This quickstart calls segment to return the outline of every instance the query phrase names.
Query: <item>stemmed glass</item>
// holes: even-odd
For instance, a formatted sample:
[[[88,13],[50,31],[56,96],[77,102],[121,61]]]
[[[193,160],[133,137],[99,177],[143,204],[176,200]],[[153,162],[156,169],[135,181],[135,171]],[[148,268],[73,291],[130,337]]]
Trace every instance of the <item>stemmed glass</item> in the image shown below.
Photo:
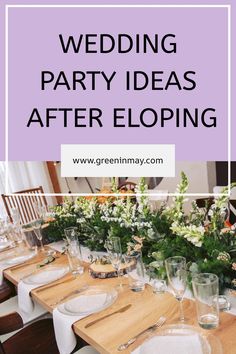
[[[36,220],[34,223],[34,231],[38,240],[40,241],[40,249],[43,253],[45,250],[42,239],[43,239],[42,230],[42,224],[41,220]]]
[[[107,250],[108,254],[108,256],[113,267],[117,273],[117,276],[119,280],[119,288],[122,288],[122,284],[120,276],[120,271],[122,260],[122,250],[121,246],[120,239],[119,237],[111,237],[106,241],[105,246]]]
[[[15,225],[19,226],[20,224],[20,213],[18,208],[16,207],[17,208],[12,208],[11,211],[11,215],[14,226]]]
[[[46,216],[47,212],[47,210],[45,205],[40,205],[37,201],[37,204],[35,201],[34,206],[34,207],[38,216],[39,216],[39,219],[44,220]]]
[[[13,234],[14,243],[20,245],[20,246],[24,246],[24,242],[23,241],[24,237],[21,223],[20,216],[20,212],[18,207],[15,207],[11,209],[11,216],[13,223],[11,230]]]
[[[183,322],[185,321],[182,302],[184,294],[186,289],[187,282],[187,278],[186,259],[183,257],[179,256],[175,256],[173,257],[167,258],[165,261],[165,265],[169,284],[173,292],[175,297],[178,301],[179,302],[180,314],[180,321]]]

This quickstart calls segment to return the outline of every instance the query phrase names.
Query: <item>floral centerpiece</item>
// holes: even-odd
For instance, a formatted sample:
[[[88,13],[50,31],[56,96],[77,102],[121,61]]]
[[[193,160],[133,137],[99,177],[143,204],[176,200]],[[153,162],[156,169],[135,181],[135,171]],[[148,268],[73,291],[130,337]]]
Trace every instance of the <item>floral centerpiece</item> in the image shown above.
[[[219,278],[221,288],[227,287],[236,288],[236,230],[225,220],[228,208],[227,186],[222,192],[222,196],[216,198],[208,211],[207,204],[205,208],[199,208],[194,200],[189,214],[184,212],[184,203],[188,200],[184,197],[188,187],[188,182],[186,176],[182,172],[182,179],[180,184],[177,188],[177,196],[173,198],[173,202],[171,206],[165,208],[157,211],[152,224],[156,227],[156,231],[152,236],[151,241],[147,240],[148,256],[153,260],[149,264],[160,273],[164,272],[163,267],[160,266],[161,262],[168,257],[176,255],[184,256],[187,260],[190,273],[201,272],[207,272],[217,274]]]
[[[50,221],[46,236],[53,240],[63,238],[65,228],[71,226],[78,226],[80,242],[93,250],[103,250],[106,239],[113,236],[120,236],[123,253],[133,247],[139,248],[139,242],[141,237],[143,259],[150,269],[164,277],[165,273],[162,261],[169,256],[180,255],[186,257],[190,274],[196,272],[210,272],[218,275],[221,287],[230,287],[236,289],[236,231],[226,220],[228,205],[227,187],[224,189],[222,195],[215,199],[211,207],[199,208],[194,200],[190,212],[186,213],[184,207],[187,200],[185,195],[188,188],[188,179],[182,172],[180,184],[177,186],[176,195],[169,206],[162,204],[158,210],[150,210],[147,188],[142,178],[135,191],[139,196],[138,201],[132,196],[117,196],[118,191],[114,182],[111,191],[105,191],[104,196],[84,197],[79,197],[74,201],[66,200],[64,204],[54,208],[54,220]]]

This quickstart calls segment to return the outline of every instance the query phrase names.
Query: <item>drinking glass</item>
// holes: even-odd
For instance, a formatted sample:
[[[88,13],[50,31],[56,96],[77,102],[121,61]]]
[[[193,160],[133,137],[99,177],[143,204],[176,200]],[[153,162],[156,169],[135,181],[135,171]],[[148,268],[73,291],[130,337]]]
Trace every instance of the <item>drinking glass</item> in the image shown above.
[[[17,208],[12,208],[11,210],[11,214],[12,220],[14,225],[20,225],[20,213],[18,208],[16,207]]]
[[[4,235],[5,231],[5,227],[4,229],[5,224],[4,219],[0,218],[0,236]]]
[[[41,203],[35,202],[34,205],[35,210],[39,218],[39,219],[44,220],[46,216],[47,212],[46,206],[44,205],[39,204]]]
[[[105,246],[107,250],[108,254],[108,256],[113,267],[117,273],[117,276],[119,280],[119,287],[122,288],[122,284],[120,274],[120,270],[122,262],[122,250],[121,246],[120,239],[119,237],[112,237],[108,240],[106,241]]]
[[[40,220],[36,220],[34,223],[33,228],[34,226],[34,231],[38,240],[40,241],[40,249],[43,253],[45,250],[42,239],[43,239],[42,230],[42,221]]]
[[[179,302],[180,316],[180,321],[183,322],[185,321],[182,302],[185,291],[186,290],[187,280],[186,259],[183,257],[179,256],[175,256],[173,257],[167,258],[165,261],[166,270],[169,284],[173,292],[175,297],[178,301]]]
[[[142,259],[142,255],[140,251],[139,253],[138,253],[134,255],[126,255],[125,258],[126,269],[128,276],[129,282],[129,286],[132,291],[137,292],[144,290],[145,286],[145,274],[144,267]]]
[[[67,248],[67,254],[70,268],[73,275],[75,276],[83,274],[84,270],[82,258],[80,245],[78,241],[71,241]]]
[[[64,232],[67,240],[70,245],[71,242],[78,241],[78,228],[76,227],[69,227],[65,229],[64,228]]]
[[[196,306],[197,312],[198,322],[201,328],[208,329],[216,328],[219,323],[219,304],[218,300],[219,290],[219,281],[217,275],[209,273],[199,273],[201,274],[196,274],[193,278],[192,282],[194,295],[196,302]]]
[[[7,241],[7,226],[6,221],[2,218],[0,218],[0,237],[1,241]]]
[[[166,281],[163,279],[161,279],[157,278],[153,280],[151,284],[153,288],[153,293],[158,294],[163,294],[165,293],[167,289],[166,285]]]
[[[11,236],[9,238],[11,241],[13,246],[17,245],[18,247],[18,252],[20,253],[25,250],[25,240],[23,231],[21,225],[14,225],[13,223],[11,231]]]
[[[166,273],[164,261],[160,259],[158,259],[149,265],[149,269],[150,285],[151,285],[153,289],[153,293],[158,294],[162,294],[166,292],[167,288],[165,277],[166,277]],[[154,262],[155,264],[155,265],[153,264]]]

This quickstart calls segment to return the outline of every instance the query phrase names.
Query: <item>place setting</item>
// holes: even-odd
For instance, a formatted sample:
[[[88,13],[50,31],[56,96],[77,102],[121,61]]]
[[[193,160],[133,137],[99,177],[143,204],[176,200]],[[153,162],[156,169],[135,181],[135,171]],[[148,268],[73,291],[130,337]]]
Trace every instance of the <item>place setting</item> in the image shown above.
[[[175,256],[165,260],[165,266],[168,282],[168,288],[165,290],[172,293],[179,303],[179,317],[177,318],[161,316],[156,323],[119,346],[117,349],[121,352],[125,350],[138,340],[140,336],[146,335],[143,342],[139,347],[132,351],[132,354],[170,354],[174,353],[189,354],[190,352],[194,354],[224,354],[220,340],[212,334],[204,330],[217,328],[219,325],[219,306],[218,302],[219,282],[217,276],[207,273],[198,274],[192,279],[193,293],[196,309],[198,325],[191,325],[192,321],[185,317],[182,301],[187,287],[188,275],[186,261],[185,257]],[[175,324],[165,324],[170,321]],[[158,295],[163,294],[159,292]]]
[[[148,280],[147,272],[142,260],[142,238],[134,237],[134,243],[129,245],[129,254],[123,254],[120,239],[116,237],[110,237],[105,245],[107,253],[95,259],[93,257],[88,269],[90,277],[97,280],[97,286],[82,285],[73,291],[69,292],[55,303],[56,306],[53,311],[54,327],[58,345],[62,348],[62,352],[69,352],[75,344],[75,337],[72,330],[70,336],[66,338],[62,338],[61,328],[70,327],[79,320],[108,308],[121,296],[125,294],[127,298],[127,304],[117,309],[86,323],[84,328],[88,329],[92,328],[96,329],[101,323],[105,324],[107,318],[120,313],[125,313],[133,304],[129,302],[129,291],[138,295],[145,291],[147,284],[154,284]],[[199,327],[190,325],[184,314],[183,305],[183,299],[188,283],[189,274],[185,257],[179,256],[174,256],[166,259],[163,263],[168,281],[164,291],[159,291],[153,286],[153,294],[164,295],[167,291],[173,294],[179,305],[179,316],[171,319],[172,325],[166,324],[171,320],[163,315],[153,324],[116,348],[119,353],[130,349],[140,338],[144,339],[144,343],[133,351],[134,354],[140,354],[163,353],[164,348],[168,348],[165,353],[173,353],[174,348],[181,354],[189,354],[190,348],[193,354],[206,354],[211,353],[222,354],[221,342],[212,334],[204,334],[200,329],[217,328],[219,324],[219,309],[217,299],[219,289],[218,278],[210,275],[203,280],[203,284],[197,282],[197,278],[193,278],[192,283],[198,317]],[[68,244],[67,249],[67,254],[72,274],[79,277],[84,273],[84,267],[82,270],[80,261],[82,258],[81,251],[78,241],[78,228],[70,228],[65,231]],[[116,285],[109,289],[98,283],[100,280],[116,278]],[[77,257],[77,267],[75,262],[72,257]],[[198,294],[202,297],[199,301]]]
[[[13,228],[11,231],[11,237],[10,234],[6,235],[7,241],[4,241],[7,243],[11,245],[8,251],[5,251],[5,252],[1,254],[0,263],[0,280],[2,277],[2,273],[4,269],[10,268],[13,270],[19,268],[17,267],[25,266],[30,260],[35,258],[37,255],[37,249],[29,249],[25,243],[24,241],[24,237],[21,229],[19,228]]]
[[[53,311],[53,318],[55,333],[59,350],[63,353],[70,353],[76,345],[76,337],[73,331],[72,326],[74,323],[86,317],[106,309],[114,304],[117,298],[118,294],[116,290],[107,286],[85,286],[71,294],[71,293],[65,297],[60,301],[66,301],[59,304]],[[77,295],[68,301],[65,300],[72,295]],[[86,327],[91,327],[96,323],[92,323]]]

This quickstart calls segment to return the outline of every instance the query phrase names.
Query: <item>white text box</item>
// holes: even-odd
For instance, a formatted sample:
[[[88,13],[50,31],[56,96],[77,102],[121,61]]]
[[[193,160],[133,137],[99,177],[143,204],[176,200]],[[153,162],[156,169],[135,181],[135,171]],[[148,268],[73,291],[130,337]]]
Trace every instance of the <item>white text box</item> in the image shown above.
[[[64,177],[121,177],[175,177],[175,145],[169,144],[149,144],[145,145],[141,144],[66,144],[61,146],[61,176]]]

